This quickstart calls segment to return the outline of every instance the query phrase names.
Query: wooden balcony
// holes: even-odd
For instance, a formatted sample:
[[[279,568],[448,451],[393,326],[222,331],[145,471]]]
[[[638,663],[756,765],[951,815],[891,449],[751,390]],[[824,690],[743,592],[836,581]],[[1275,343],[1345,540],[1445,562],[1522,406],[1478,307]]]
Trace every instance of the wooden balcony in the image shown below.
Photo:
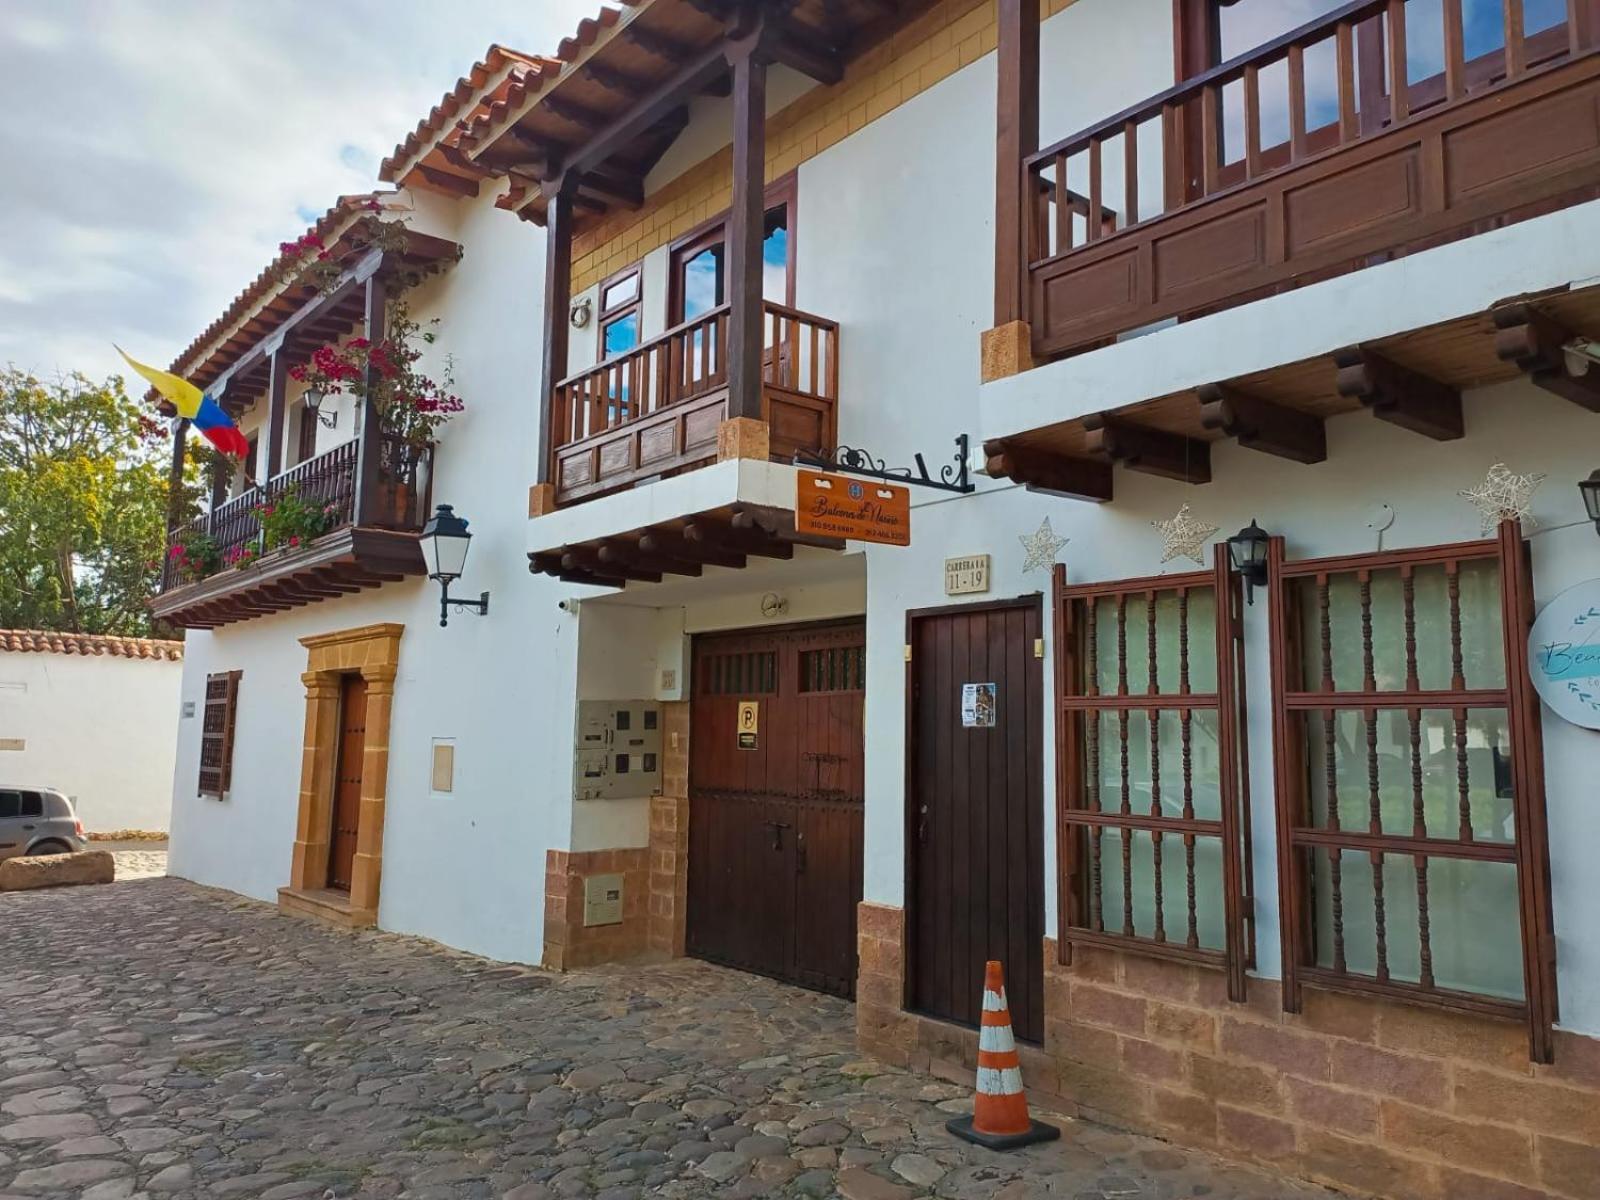
[[[1022,243],[1027,277],[1026,306],[1037,360],[1082,351],[1163,320],[1193,317],[1600,196],[1600,67],[1592,0],[1569,0],[1567,23],[1525,35],[1520,4],[1507,3],[1502,49],[1466,59],[1461,0],[1409,7],[1406,0],[1360,0],[1025,158]],[[1330,58],[1337,103],[1333,120],[1313,128],[1318,106],[1308,100],[1308,62]],[[1443,40],[1444,70],[1429,79],[1408,76],[1407,34],[1417,43]],[[1281,114],[1284,136],[1264,114]]]
[[[728,346],[730,306],[724,305],[676,327],[626,353],[558,383],[553,390],[550,479],[555,483],[557,505],[566,505],[700,467],[717,459],[717,430],[728,414]],[[800,450],[823,450],[835,444],[838,379],[838,323],[771,302],[763,305],[762,415],[769,429],[771,458],[787,462]]]
[[[170,532],[160,588],[150,605],[155,617],[184,628],[208,628],[296,607],[426,572],[417,534],[430,511],[432,452],[379,436],[379,461],[364,496],[360,493],[360,440],[346,442],[246,491]],[[329,530],[303,544],[265,548],[259,510],[290,493],[331,510]],[[200,572],[180,568],[171,549],[199,542],[214,548],[219,564],[215,570]]]

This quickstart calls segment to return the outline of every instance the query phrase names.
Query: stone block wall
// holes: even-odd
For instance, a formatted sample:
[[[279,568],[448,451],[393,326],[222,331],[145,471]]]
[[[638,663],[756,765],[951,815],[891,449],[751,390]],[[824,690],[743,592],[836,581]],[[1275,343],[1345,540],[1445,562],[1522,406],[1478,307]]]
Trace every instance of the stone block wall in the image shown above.
[[[1232,1004],[1217,971],[1111,951],[1076,948],[1072,966],[1059,966],[1054,942],[1046,941],[1046,1045],[1023,1053],[1024,1083],[1039,1102],[1059,1101],[1089,1119],[1250,1160],[1358,1194],[1401,1200],[1591,1200],[1600,1195],[1600,1040],[1558,1032],[1554,1065],[1529,1062],[1525,1028],[1513,1022],[1307,988],[1303,1014],[1283,1014],[1278,982],[1251,978],[1247,1004]],[[862,1048],[878,1058],[953,1075],[967,1064],[972,1032],[898,1011],[903,988],[903,918],[899,909],[868,904],[860,912],[858,1036]]]
[[[547,856],[543,965],[554,970],[566,970],[637,957],[647,949],[647,922],[649,887],[649,850],[640,848],[577,852],[549,850]],[[619,874],[623,876],[623,921],[617,924],[587,927],[583,925],[585,880],[592,875]]]

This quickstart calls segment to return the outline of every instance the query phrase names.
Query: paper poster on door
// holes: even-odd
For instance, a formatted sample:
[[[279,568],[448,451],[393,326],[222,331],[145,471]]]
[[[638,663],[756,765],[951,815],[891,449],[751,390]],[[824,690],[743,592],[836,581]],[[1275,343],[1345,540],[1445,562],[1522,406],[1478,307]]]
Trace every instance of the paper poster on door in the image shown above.
[[[969,728],[993,728],[996,724],[997,707],[996,696],[996,684],[992,682],[963,684],[962,690],[961,713],[962,726]]]
[[[754,750],[758,748],[757,742],[759,701],[742,701],[738,703],[737,720],[737,748],[741,750]]]

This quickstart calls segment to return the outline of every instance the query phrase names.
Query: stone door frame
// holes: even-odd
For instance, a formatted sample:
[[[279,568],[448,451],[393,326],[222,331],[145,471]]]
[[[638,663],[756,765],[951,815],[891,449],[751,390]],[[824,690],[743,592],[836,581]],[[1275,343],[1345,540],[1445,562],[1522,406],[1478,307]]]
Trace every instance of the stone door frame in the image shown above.
[[[299,639],[309,654],[302,680],[307,694],[297,823],[289,886],[279,889],[279,907],[285,911],[355,927],[375,925],[379,900],[391,712],[403,623],[381,623]],[[349,894],[327,888],[340,724],[340,700],[342,676],[358,672],[367,683],[367,710],[357,842]]]

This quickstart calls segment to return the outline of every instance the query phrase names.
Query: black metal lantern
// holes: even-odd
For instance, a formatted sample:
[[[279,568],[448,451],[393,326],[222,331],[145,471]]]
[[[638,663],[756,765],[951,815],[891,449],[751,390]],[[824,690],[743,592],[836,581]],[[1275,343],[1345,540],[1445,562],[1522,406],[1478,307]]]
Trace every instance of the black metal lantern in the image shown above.
[[[420,537],[430,577],[441,584],[441,627],[447,626],[449,610],[451,606],[485,615],[488,611],[489,593],[485,590],[477,601],[456,599],[449,597],[449,585],[463,574],[472,535],[468,528],[468,521],[455,515],[452,506],[442,503],[423,527]]]
[[[1600,469],[1595,469],[1589,477],[1578,484],[1588,516],[1595,525],[1597,532],[1600,532]]]
[[[1253,604],[1253,592],[1255,588],[1265,586],[1267,582],[1267,564],[1270,535],[1254,521],[1227,541],[1230,559],[1234,568],[1246,583],[1247,602]]]
[[[313,385],[305,390],[302,396],[302,401],[308,414],[317,420],[325,427],[331,429],[335,427],[337,422],[337,412],[323,413],[321,407],[326,397],[326,393],[319,387]]]

